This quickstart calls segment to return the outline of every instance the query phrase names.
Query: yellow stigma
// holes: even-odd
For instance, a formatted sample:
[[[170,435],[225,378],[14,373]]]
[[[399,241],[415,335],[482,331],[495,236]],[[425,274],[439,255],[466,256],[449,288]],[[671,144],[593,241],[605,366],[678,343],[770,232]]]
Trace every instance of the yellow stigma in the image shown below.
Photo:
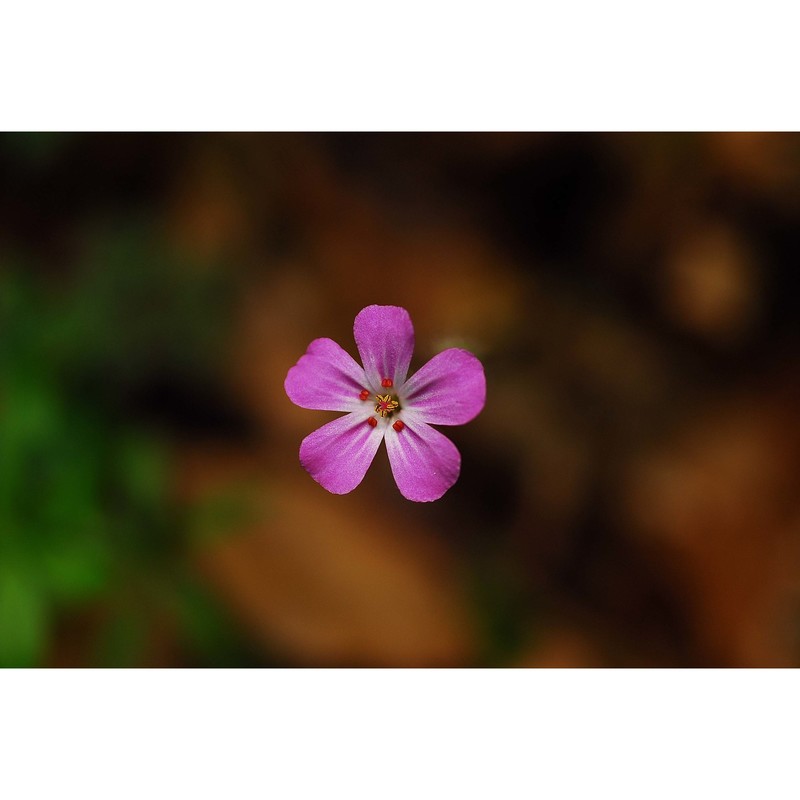
[[[399,403],[388,394],[386,395],[376,395],[376,400],[378,401],[375,407],[375,411],[382,417],[386,417],[392,414],[395,410],[399,408]]]

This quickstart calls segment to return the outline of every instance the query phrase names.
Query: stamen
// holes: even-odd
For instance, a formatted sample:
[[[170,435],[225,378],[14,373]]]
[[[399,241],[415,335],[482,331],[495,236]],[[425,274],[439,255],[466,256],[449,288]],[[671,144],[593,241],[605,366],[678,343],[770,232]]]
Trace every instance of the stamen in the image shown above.
[[[377,419],[374,417],[370,417],[366,420],[369,426],[374,428],[378,423]]]
[[[393,387],[393,381],[391,378],[385,377],[387,378],[383,378],[381,382],[381,386],[385,388],[389,388]]]
[[[370,394],[369,390],[365,389],[364,389],[360,392],[359,398],[363,401],[367,400]]]
[[[376,395],[377,402],[375,410],[381,417],[385,417],[393,413],[399,406],[399,402],[392,399],[390,395]]]
[[[398,432],[402,431],[405,426],[403,422],[400,420],[398,420],[393,423],[392,427]]]

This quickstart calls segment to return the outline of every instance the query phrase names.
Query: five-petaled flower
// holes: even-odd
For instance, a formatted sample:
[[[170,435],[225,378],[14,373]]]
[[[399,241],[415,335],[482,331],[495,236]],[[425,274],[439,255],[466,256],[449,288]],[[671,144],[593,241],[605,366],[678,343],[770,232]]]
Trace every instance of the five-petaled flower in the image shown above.
[[[458,479],[462,457],[453,443],[430,425],[463,425],[477,416],[484,407],[486,392],[485,376],[480,360],[464,349],[452,348],[439,353],[406,380],[414,346],[414,332],[409,313],[401,307],[373,305],[363,309],[354,320],[354,336],[363,368],[335,341],[325,337],[312,341],[306,352],[289,371],[284,384],[287,395],[294,404],[308,409],[348,412],[308,435],[300,445],[300,463],[330,493],[345,494],[359,486],[381,443],[385,440],[391,467],[398,488],[407,499],[420,502],[438,500]]]

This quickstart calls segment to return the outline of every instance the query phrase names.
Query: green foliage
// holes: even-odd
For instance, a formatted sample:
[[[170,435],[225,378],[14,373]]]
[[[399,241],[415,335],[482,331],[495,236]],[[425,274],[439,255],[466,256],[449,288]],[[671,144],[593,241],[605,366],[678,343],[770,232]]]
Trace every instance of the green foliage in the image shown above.
[[[263,656],[255,652],[249,645],[246,638],[236,628],[207,589],[186,575],[178,584],[175,599],[175,617],[189,649],[195,656],[195,663],[204,664],[212,664],[219,667],[241,667],[262,665],[264,661]]]
[[[47,604],[39,583],[37,574],[25,564],[6,556],[0,562],[0,665],[23,667],[36,665],[39,661],[46,643],[47,633]]]
[[[168,620],[176,604],[186,607],[187,597],[201,597],[199,590],[187,593],[185,567],[195,537],[193,531],[210,528],[203,512],[179,506],[169,495],[170,451],[167,441],[131,408],[131,397],[156,374],[211,377],[224,318],[219,312],[222,288],[203,273],[180,261],[146,229],[94,233],[85,259],[68,282],[37,282],[34,270],[0,265],[0,341],[0,666],[27,666],[47,663],[51,638],[57,620],[79,608],[102,607],[103,617],[94,651],[98,664],[133,666],[143,661],[151,633]],[[221,612],[209,615],[204,635],[198,638],[197,614],[190,610],[181,617],[195,622],[176,636],[188,649],[188,658],[214,661],[213,632],[228,631]],[[205,596],[196,602],[206,611],[212,601]],[[196,641],[201,652],[192,655]]]

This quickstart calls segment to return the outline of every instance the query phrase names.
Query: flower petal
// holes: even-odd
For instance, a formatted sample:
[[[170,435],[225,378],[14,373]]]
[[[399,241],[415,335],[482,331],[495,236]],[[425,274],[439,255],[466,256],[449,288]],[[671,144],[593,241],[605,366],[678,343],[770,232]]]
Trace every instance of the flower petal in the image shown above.
[[[306,352],[289,371],[284,383],[285,391],[292,402],[303,408],[318,410],[343,411],[354,411],[362,406],[364,402],[359,399],[359,393],[368,385],[364,371],[360,365],[339,345],[329,338],[321,338],[312,341]]]
[[[381,381],[385,378],[391,379],[397,388],[405,382],[414,347],[414,330],[409,314],[403,307],[373,305],[365,308],[356,316],[354,323],[354,336],[366,374],[376,392],[381,388]]]
[[[482,364],[474,355],[465,350],[453,348],[439,353],[416,372],[401,389],[405,406],[411,408],[425,421],[433,424],[458,425],[467,423],[480,413],[486,402],[486,381]]]
[[[332,494],[345,494],[356,488],[361,482],[376,453],[384,434],[385,426],[370,427],[367,423],[367,415],[362,412],[355,412],[333,420],[307,436],[300,445],[300,462],[313,478]]]
[[[409,501],[426,502],[438,499],[456,482],[460,472],[461,457],[455,445],[445,436],[409,412],[402,412],[404,427],[398,432],[391,426],[387,426],[385,438],[392,471],[399,490]]]

